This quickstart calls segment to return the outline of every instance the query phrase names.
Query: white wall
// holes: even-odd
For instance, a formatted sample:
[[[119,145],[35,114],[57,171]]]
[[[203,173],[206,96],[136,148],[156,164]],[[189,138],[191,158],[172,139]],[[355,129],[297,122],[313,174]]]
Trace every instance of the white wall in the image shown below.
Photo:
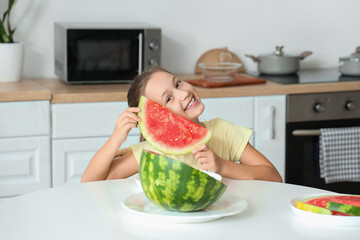
[[[58,21],[105,22],[144,22],[161,27],[163,31],[162,65],[175,73],[192,73],[198,58],[206,51],[212,48],[226,46],[241,58],[247,70],[255,70],[257,65],[249,59],[244,57],[245,54],[259,54],[272,52],[275,46],[280,44],[285,46],[285,51],[289,53],[299,53],[304,50],[312,50],[314,54],[301,63],[303,68],[328,67],[336,67],[340,56],[350,55],[360,43],[360,1],[356,0],[184,0],[32,0],[18,0],[13,13],[12,22],[18,26],[15,36],[16,40],[26,42],[26,53],[24,71],[25,77],[54,77],[53,56],[53,23]]]

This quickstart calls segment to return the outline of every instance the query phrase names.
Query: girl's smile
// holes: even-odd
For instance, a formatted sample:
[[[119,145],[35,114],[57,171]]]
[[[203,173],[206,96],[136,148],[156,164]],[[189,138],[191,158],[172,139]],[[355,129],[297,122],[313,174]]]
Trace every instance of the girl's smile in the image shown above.
[[[193,96],[190,101],[186,107],[185,110],[186,111],[196,106],[197,102]]]

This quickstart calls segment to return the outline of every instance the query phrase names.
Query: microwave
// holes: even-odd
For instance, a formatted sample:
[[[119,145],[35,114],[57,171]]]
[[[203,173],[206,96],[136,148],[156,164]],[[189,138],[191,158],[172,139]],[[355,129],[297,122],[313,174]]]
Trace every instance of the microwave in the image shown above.
[[[150,25],[135,23],[67,23],[55,23],[54,30],[54,43],[55,73],[63,82],[71,84],[108,83],[130,83],[134,77],[149,67],[161,64],[161,29]]]

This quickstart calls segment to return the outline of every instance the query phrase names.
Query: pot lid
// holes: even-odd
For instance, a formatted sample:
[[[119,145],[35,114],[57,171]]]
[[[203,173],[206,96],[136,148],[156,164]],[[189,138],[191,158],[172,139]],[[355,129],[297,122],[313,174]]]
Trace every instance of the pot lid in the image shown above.
[[[340,58],[340,60],[351,61],[360,61],[360,46],[358,46],[355,51],[354,53],[353,53],[349,56],[344,57]]]
[[[284,51],[283,50],[284,46],[277,46],[276,45],[275,50],[273,53],[260,55],[262,57],[298,57],[297,55],[287,54],[286,55]]]

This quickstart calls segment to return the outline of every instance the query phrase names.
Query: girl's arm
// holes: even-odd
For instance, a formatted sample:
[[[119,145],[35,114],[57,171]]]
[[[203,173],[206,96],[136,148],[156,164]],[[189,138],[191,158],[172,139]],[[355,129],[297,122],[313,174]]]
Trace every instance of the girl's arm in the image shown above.
[[[82,176],[81,182],[85,182],[103,180],[107,179],[109,175],[114,156],[123,143],[126,141],[128,134],[132,128],[137,128],[137,122],[141,119],[135,114],[141,110],[138,108],[128,108],[118,117],[114,131],[110,137],[106,142],[94,156],[91,160],[85,171]],[[137,163],[134,157],[135,163]],[[124,171],[128,171],[125,168]]]
[[[139,166],[134,155],[132,151],[128,151],[125,155],[120,157],[113,160],[110,167],[109,173],[106,179],[106,180],[115,179],[120,179],[129,177],[133,175],[138,172],[139,168]]]
[[[240,164],[230,161],[225,160],[216,155],[208,146],[204,144],[200,146],[194,150],[195,157],[202,166],[202,169],[212,171],[218,173],[224,177],[236,179],[251,180],[264,180],[269,181],[282,182],[282,178],[276,169],[269,160],[252,146],[248,143],[243,152],[240,159]]]
[[[240,158],[240,164],[235,162],[227,161],[223,162],[222,172],[232,178],[233,177],[240,179],[245,179],[264,180],[278,182],[282,182],[282,179],[279,173],[272,163],[262,154],[258,151],[250,144],[248,143],[244,150],[244,151]]]

